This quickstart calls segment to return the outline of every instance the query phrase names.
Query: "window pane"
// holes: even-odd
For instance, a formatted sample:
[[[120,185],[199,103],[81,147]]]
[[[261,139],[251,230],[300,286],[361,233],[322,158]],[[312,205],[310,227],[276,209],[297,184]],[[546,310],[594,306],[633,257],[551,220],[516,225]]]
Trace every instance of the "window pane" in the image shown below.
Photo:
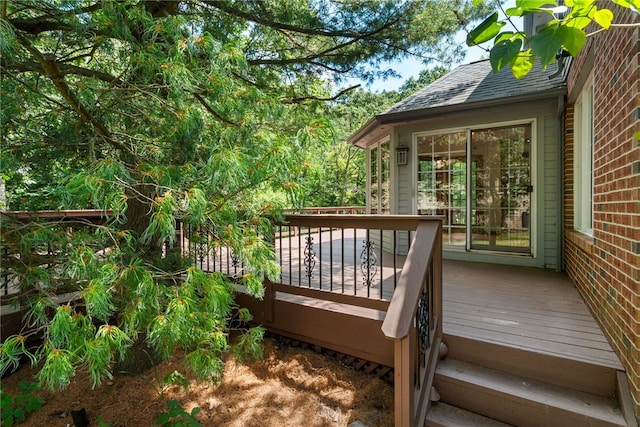
[[[370,191],[371,209],[371,213],[377,213],[378,209],[379,192],[378,173],[378,148],[376,147],[370,151],[370,178],[371,182]]]
[[[457,245],[464,246],[466,241],[466,201],[467,197],[466,186],[466,131],[453,133],[425,136],[419,136],[417,140],[418,162],[418,213],[428,215],[443,215],[445,219],[443,225],[443,243],[449,245]]]
[[[576,100],[574,116],[574,229],[590,235],[593,235],[593,85],[589,80]]]
[[[390,213],[390,154],[389,143],[388,142],[381,144],[380,149],[381,158],[380,161],[380,200],[379,213]]]
[[[471,248],[499,249],[522,251],[530,251],[530,162],[531,126],[527,125],[514,126],[472,131],[471,144],[471,157],[473,165],[472,186],[473,203],[472,208],[472,235]]]

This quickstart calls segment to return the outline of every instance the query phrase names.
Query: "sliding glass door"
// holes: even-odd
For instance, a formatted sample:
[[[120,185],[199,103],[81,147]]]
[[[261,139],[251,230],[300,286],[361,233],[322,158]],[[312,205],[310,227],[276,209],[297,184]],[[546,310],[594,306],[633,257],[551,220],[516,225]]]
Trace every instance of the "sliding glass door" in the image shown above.
[[[458,246],[463,248],[515,252],[531,252],[530,224],[531,188],[530,175],[531,124],[522,124],[503,127],[420,135],[416,136],[417,160],[417,206],[419,214],[444,215],[443,244],[451,246]]]

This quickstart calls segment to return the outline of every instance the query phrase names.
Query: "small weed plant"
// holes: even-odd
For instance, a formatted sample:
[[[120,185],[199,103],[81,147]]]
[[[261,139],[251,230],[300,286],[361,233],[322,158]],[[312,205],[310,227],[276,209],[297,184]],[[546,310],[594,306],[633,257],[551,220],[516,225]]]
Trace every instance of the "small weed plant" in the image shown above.
[[[155,419],[155,424],[164,427],[202,427],[202,424],[198,422],[195,416],[200,412],[201,408],[197,407],[192,409],[191,413],[187,413],[177,400],[168,400],[167,405],[168,411],[161,414]]]
[[[14,395],[4,392],[0,387],[1,425],[7,427],[25,421],[26,417],[30,414],[42,408],[45,400],[33,394],[39,387],[37,382],[29,383],[23,380],[18,383],[20,391],[18,395]]]

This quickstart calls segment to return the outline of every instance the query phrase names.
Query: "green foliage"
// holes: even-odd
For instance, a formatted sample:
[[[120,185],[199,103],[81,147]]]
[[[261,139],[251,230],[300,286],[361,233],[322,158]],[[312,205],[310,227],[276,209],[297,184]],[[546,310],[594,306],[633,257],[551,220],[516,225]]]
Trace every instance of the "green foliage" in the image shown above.
[[[31,383],[21,380],[18,385],[20,391],[18,395],[12,395],[3,391],[0,386],[0,399],[1,417],[2,425],[7,427],[15,424],[24,422],[28,416],[30,414],[41,409],[44,403],[44,399],[32,394],[39,389],[38,383]]]
[[[456,33],[461,23],[486,14],[488,1],[439,0],[350,2],[333,0],[305,1],[252,0],[152,2],[23,0],[3,3],[0,31],[2,108],[0,112],[1,169],[11,209],[95,209],[104,212],[102,218],[89,220],[2,217],[3,268],[19,291],[15,303],[30,309],[24,333],[7,339],[0,350],[0,371],[11,369],[24,354],[42,366],[37,379],[52,390],[65,387],[76,372],[88,373],[95,387],[113,374],[114,366],[140,345],[166,358],[179,350],[185,352],[185,367],[201,378],[220,379],[225,353],[259,354],[262,333],[247,324],[251,316],[235,304],[235,294],[241,290],[261,298],[263,277],[275,279],[280,272],[271,243],[273,218],[282,217],[282,208],[317,204],[363,204],[364,152],[343,142],[376,105],[387,105],[396,95],[371,96],[355,90],[346,102],[335,96],[332,82],[348,77],[367,79],[390,73],[377,65],[413,53],[429,63],[436,59],[446,62],[459,57],[459,48],[439,41]],[[195,256],[230,250],[243,266],[233,278],[191,267]],[[32,352],[21,344],[33,333],[43,337],[43,344]],[[178,233],[191,229],[190,242],[179,242]]]
[[[570,56],[575,56],[583,49],[587,38],[586,27],[593,23],[606,30],[613,26],[614,15],[611,10],[599,7],[597,0],[568,0],[563,3],[568,9],[566,14],[560,16],[557,1],[541,0],[516,0],[515,7],[505,10],[506,19],[499,20],[498,12],[495,12],[467,34],[467,45],[474,46],[493,40],[493,46],[490,50],[490,62],[495,73],[507,66],[510,67],[514,76],[519,79],[528,74],[538,58],[545,69],[549,64],[554,63],[559,52],[566,51]],[[534,13],[548,14],[551,18],[546,25],[532,36],[528,36],[520,31],[503,30],[512,17],[518,17]],[[640,0],[614,0],[613,2],[622,7],[640,10]]]
[[[103,418],[102,416],[98,416],[98,417],[96,420],[98,427],[112,427],[112,425],[108,423],[104,422]]]
[[[200,411],[199,407],[193,408],[191,412],[187,413],[177,400],[169,400],[167,403],[167,407],[168,411],[161,414],[155,419],[155,425],[159,425],[163,427],[197,427],[202,425],[195,417]]]

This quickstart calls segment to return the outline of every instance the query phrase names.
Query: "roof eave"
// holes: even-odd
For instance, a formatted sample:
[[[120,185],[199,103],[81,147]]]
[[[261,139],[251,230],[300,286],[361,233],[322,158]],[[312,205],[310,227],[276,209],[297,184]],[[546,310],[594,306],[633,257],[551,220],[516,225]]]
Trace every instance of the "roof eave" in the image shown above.
[[[567,88],[563,85],[543,91],[499,98],[475,102],[454,104],[395,113],[377,115],[375,118],[380,125],[385,124],[390,124],[426,118],[446,113],[467,111],[482,108],[534,101],[549,99],[555,99],[559,96],[567,94]]]
[[[379,116],[375,116],[370,119],[353,134],[347,140],[348,143],[354,145],[364,148],[364,144],[361,143],[362,139],[367,135],[373,132],[377,128],[381,125],[381,123],[378,118]]]
[[[387,123],[391,125],[400,123],[429,118],[435,116],[455,112],[461,112],[496,106],[501,106],[533,101],[545,100],[546,99],[552,100],[567,94],[567,88],[565,84],[543,91],[474,102],[440,106],[395,113],[382,114],[375,116],[370,119],[347,140],[350,144],[358,146],[362,148],[366,147],[366,143],[365,139],[370,139],[376,131],[381,131],[383,126]]]

